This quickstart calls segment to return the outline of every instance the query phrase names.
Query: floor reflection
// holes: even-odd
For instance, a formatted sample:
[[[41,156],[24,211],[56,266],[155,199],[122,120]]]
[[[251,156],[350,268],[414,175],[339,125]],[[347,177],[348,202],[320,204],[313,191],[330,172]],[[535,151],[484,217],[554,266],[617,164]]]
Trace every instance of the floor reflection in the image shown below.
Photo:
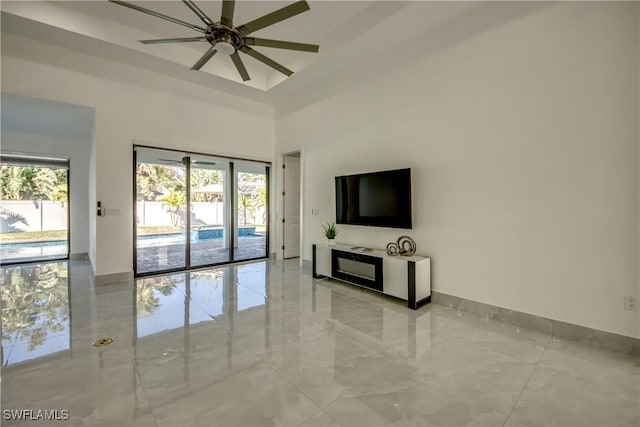
[[[172,400],[186,385],[201,379],[222,379],[257,362],[256,356],[240,343],[235,341],[232,332],[237,313],[252,307],[259,311],[265,304],[265,296],[238,286],[238,276],[251,269],[252,280],[261,280],[264,288],[266,266],[261,267],[239,266],[229,268],[211,269],[138,280],[136,286],[136,328],[134,354],[142,382],[150,398],[159,401]]]
[[[184,323],[183,316],[185,295],[178,290],[178,285],[185,283],[185,274],[177,274],[150,278],[146,278],[138,281],[136,288],[137,338],[141,338],[146,336],[151,335],[164,331],[182,327]]]
[[[269,261],[154,277],[95,287],[90,264],[70,260],[68,274],[66,263],[2,269],[2,326],[3,340],[2,409],[43,408],[69,409],[72,418],[68,425],[118,426],[289,425],[425,425],[506,425],[512,411],[515,425],[637,425],[638,361],[634,358],[551,339],[550,335],[526,330],[434,304],[413,311],[400,301],[331,280],[316,280],[295,261]],[[113,344],[98,348],[91,346],[95,339],[107,336],[114,338]],[[563,408],[554,402],[568,402]]]
[[[266,305],[266,263],[240,265],[232,268],[204,270],[138,279],[135,288],[136,300],[137,338],[164,332],[215,319],[231,318],[237,312]]]
[[[5,366],[41,357],[70,349],[70,327],[69,282],[67,262],[1,268],[2,284],[1,288],[2,308],[2,365]]]

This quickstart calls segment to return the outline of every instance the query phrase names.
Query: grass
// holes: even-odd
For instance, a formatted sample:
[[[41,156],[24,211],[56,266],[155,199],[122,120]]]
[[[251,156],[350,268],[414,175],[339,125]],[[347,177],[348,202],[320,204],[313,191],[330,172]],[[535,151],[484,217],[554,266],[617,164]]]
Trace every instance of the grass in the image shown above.
[[[67,240],[67,230],[54,230],[52,231],[24,232],[4,233],[0,233],[0,242],[19,242],[34,241],[57,240]]]
[[[138,226],[137,229],[137,234],[140,235],[158,234],[173,233],[179,232],[181,231],[180,227],[166,226],[148,226],[142,227]]]

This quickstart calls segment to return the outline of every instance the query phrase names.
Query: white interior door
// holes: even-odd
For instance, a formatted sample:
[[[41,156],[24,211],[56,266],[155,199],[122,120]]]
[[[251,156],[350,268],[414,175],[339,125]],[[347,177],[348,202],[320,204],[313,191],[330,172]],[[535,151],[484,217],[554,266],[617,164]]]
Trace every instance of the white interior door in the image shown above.
[[[284,158],[284,223],[284,258],[300,257],[300,159],[299,155],[285,155]]]

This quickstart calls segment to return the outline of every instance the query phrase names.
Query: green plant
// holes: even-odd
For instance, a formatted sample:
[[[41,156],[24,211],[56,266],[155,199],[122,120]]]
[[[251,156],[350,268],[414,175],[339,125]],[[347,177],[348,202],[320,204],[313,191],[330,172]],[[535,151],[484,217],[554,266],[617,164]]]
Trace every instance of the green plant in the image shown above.
[[[335,239],[335,238],[339,232],[339,230],[334,222],[326,222],[322,227],[324,233],[326,238],[329,239]]]
[[[169,192],[158,198],[159,201],[163,202],[165,209],[169,212],[172,222],[174,226],[178,226],[178,224],[182,224],[183,212],[182,212],[184,204],[186,203],[186,198],[185,194],[181,192],[174,189],[170,189]]]

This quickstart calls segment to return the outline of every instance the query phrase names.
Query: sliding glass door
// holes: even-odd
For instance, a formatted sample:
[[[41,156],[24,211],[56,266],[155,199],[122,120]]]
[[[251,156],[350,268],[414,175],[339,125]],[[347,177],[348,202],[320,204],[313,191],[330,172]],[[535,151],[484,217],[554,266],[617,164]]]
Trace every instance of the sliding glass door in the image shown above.
[[[184,152],[134,146],[135,166],[135,274],[141,275],[228,263],[234,261],[263,258],[268,256],[268,174],[269,168],[267,164]]]
[[[192,267],[229,262],[230,258],[229,242],[230,226],[228,201],[230,200],[229,193],[229,162],[209,157],[195,155],[190,157],[191,161],[190,175],[191,229],[190,259]]]
[[[236,199],[237,225],[234,237],[235,243],[234,260],[244,260],[264,256],[266,250],[267,236],[267,184],[268,180],[267,169],[265,165],[238,162],[235,167]]]
[[[7,264],[69,258],[69,253],[69,159],[4,153],[0,156],[0,263]]]
[[[185,214],[187,210],[186,195],[186,167],[183,163],[183,156],[179,153],[157,150],[141,150],[136,153],[136,266],[136,272],[141,274],[159,271],[183,269],[187,266],[185,254],[187,244],[186,221]]]

